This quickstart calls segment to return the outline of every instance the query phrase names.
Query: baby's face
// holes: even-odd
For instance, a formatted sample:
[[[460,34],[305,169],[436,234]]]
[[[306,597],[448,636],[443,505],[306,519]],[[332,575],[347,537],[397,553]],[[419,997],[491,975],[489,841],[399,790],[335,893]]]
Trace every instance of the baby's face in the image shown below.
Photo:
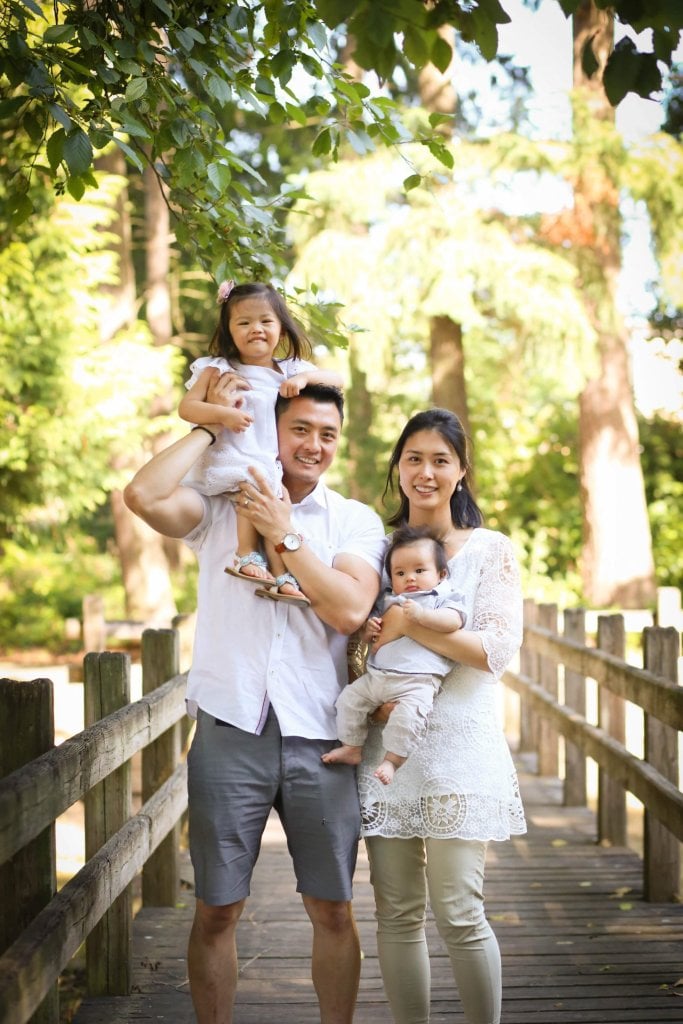
[[[425,539],[404,547],[397,548],[392,554],[391,563],[391,578],[392,588],[395,594],[402,594],[432,589],[440,582],[441,576],[435,562],[433,544],[429,540]]]

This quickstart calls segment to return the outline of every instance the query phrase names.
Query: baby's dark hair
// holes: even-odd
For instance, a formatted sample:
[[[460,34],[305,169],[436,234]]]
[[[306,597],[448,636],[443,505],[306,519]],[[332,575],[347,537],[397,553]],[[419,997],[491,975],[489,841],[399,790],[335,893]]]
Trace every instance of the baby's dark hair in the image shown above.
[[[209,345],[209,354],[223,356],[227,361],[234,360],[239,362],[240,354],[230,333],[229,324],[232,307],[239,301],[250,298],[264,298],[271,307],[274,314],[281,322],[283,334],[282,343],[282,350],[278,353],[281,358],[311,358],[311,345],[305,333],[289,311],[284,300],[271,284],[258,282],[235,285],[230,291],[227,298],[223,301],[219,300],[221,306],[218,324]]]
[[[441,575],[448,572],[448,559],[443,541],[435,534],[431,528],[424,526],[413,527],[406,525],[395,530],[390,539],[390,544],[385,556],[384,565],[385,571],[390,578],[392,557],[396,550],[411,546],[426,539],[432,541],[434,558],[438,570]]]

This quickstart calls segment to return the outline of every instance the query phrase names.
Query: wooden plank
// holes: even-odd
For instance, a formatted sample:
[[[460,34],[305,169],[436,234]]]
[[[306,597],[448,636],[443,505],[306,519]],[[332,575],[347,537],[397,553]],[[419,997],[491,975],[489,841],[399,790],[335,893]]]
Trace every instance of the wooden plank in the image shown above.
[[[642,898],[640,859],[626,848],[596,846],[594,816],[585,808],[563,808],[559,780],[541,780],[522,774],[521,783],[530,826],[529,835],[489,846],[486,893],[487,911],[501,944],[504,976],[503,1015],[504,1024],[575,1024],[657,1024],[682,1020],[683,1003],[674,986],[682,973],[683,905],[646,903]],[[319,1024],[318,1008],[310,980],[310,927],[295,890],[295,881],[279,824],[274,820],[266,832],[249,900],[238,930],[240,974],[234,1024],[261,1024],[268,1019],[283,1024]],[[186,944],[192,918],[191,869],[185,856],[182,872],[185,883],[177,908],[144,908],[134,922],[134,991],[129,1000],[90,1000],[81,1005],[73,1024],[151,1024],[162,1018],[178,1024],[194,1024],[186,972]],[[355,1024],[392,1024],[384,995],[375,946],[375,926],[367,860],[361,843],[353,903],[364,956]],[[427,929],[432,963],[432,1023],[466,1024],[455,991],[448,959],[431,919]]]

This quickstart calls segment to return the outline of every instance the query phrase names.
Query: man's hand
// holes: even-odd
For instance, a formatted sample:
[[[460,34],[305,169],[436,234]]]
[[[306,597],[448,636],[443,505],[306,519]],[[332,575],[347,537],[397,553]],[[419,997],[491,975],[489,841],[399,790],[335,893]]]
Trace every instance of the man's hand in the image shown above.
[[[264,475],[257,468],[249,466],[249,473],[255,484],[246,481],[240,485],[240,492],[234,503],[238,513],[248,519],[254,526],[260,535],[277,544],[285,534],[294,531],[291,522],[291,504],[287,491],[283,487],[283,498],[278,498],[270,488]]]
[[[212,367],[213,372],[207,390],[206,401],[213,404],[224,405],[239,409],[243,404],[242,391],[251,390],[251,385],[242,377],[237,374],[228,371],[220,373],[217,367]]]

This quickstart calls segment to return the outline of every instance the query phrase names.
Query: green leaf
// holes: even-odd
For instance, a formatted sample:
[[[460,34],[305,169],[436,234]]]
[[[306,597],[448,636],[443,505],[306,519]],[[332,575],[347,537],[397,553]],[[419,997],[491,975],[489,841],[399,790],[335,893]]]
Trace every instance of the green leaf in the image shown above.
[[[153,0],[154,5],[168,18],[171,19],[173,18],[173,12],[169,4],[164,1],[166,0]]]
[[[567,18],[575,14],[583,0],[558,0],[560,7]]]
[[[47,28],[43,35],[43,41],[47,43],[60,43],[69,41],[76,35],[77,29],[75,25],[67,24],[53,25]]]
[[[653,54],[640,54],[638,75],[632,89],[639,95],[644,98],[650,97],[652,93],[658,92],[662,86],[662,80],[661,73],[657,65],[657,57]]]
[[[293,104],[287,103],[286,102],[285,107],[288,117],[304,128],[308,122],[308,118],[305,110]]]
[[[473,26],[473,39],[483,56],[488,61],[494,59],[497,53],[498,43],[498,33],[496,23],[482,10],[478,9],[474,9],[471,14]]]
[[[608,100],[612,106],[616,106],[633,87],[637,78],[639,70],[638,54],[633,41],[627,38],[622,38],[617,45],[608,59],[603,74],[603,83]]]
[[[26,194],[15,194],[10,201],[11,217],[13,226],[18,226],[26,221],[31,216],[34,211],[33,203]]]
[[[49,103],[48,108],[49,112],[55,121],[62,125],[63,128],[67,131],[71,131],[73,127],[73,123],[67,112],[62,107],[55,103]]]
[[[86,187],[82,179],[78,176],[70,176],[67,180],[66,186],[68,191],[75,200],[80,201],[86,191]]]
[[[312,146],[312,154],[315,156],[322,156],[328,154],[332,147],[331,134],[329,128],[324,128],[316,137]]]
[[[292,75],[292,71],[296,61],[294,54],[290,49],[282,49],[271,58],[271,71],[274,77],[284,86],[290,81]]]
[[[48,139],[46,146],[46,152],[51,169],[55,171],[62,161],[66,136],[65,131],[61,128],[53,132]]]
[[[316,6],[317,12],[327,26],[333,28],[348,20],[360,3],[360,0],[317,0]]]
[[[98,77],[107,85],[115,84],[119,79],[119,73],[107,65],[101,64],[95,66],[95,71]]]
[[[404,33],[403,46],[403,52],[410,62],[416,67],[421,68],[429,61],[430,47],[430,38],[429,33],[419,30],[411,26],[406,26]]]
[[[220,193],[226,190],[230,184],[232,177],[232,173],[229,166],[224,163],[217,163],[215,162],[208,165],[206,169],[207,176],[209,180]]]
[[[594,53],[592,45],[595,34],[586,41],[581,54],[581,64],[583,73],[588,79],[592,78],[599,67],[599,63]]]
[[[283,124],[287,118],[287,114],[285,108],[277,101],[270,104],[268,113],[268,117],[271,123],[276,124]]]
[[[228,103],[232,98],[232,91],[228,83],[215,74],[210,74],[206,82],[207,92],[222,104]]]
[[[440,140],[432,139],[426,142],[427,147],[435,158],[446,167],[452,169],[454,165],[454,159],[450,150]]]
[[[422,176],[419,174],[414,174],[405,178],[403,182],[403,189],[407,192],[421,185],[422,180]]]
[[[431,127],[434,128],[444,124],[453,124],[455,119],[455,115],[434,112],[429,115],[428,121]]]
[[[47,20],[45,14],[39,5],[33,0],[22,0],[24,6],[28,8],[37,16],[41,17],[45,20]]]
[[[113,140],[116,144],[138,170],[142,172],[144,169],[144,165],[142,160],[135,150],[119,137],[115,135],[114,136]]]
[[[78,175],[83,173],[92,165],[93,153],[92,146],[87,134],[81,129],[77,128],[66,136],[64,147],[64,157],[71,175]]]
[[[507,24],[511,22],[511,17],[503,8],[498,0],[478,0],[478,7],[479,11],[486,15],[487,18],[495,24]]]
[[[147,92],[148,84],[147,79],[143,78],[133,78],[128,84],[125,91],[125,97],[128,102],[134,102],[143,96]]]
[[[437,36],[432,48],[431,57],[431,61],[440,72],[445,72],[449,66],[451,62],[453,54],[451,46],[441,36]]]

